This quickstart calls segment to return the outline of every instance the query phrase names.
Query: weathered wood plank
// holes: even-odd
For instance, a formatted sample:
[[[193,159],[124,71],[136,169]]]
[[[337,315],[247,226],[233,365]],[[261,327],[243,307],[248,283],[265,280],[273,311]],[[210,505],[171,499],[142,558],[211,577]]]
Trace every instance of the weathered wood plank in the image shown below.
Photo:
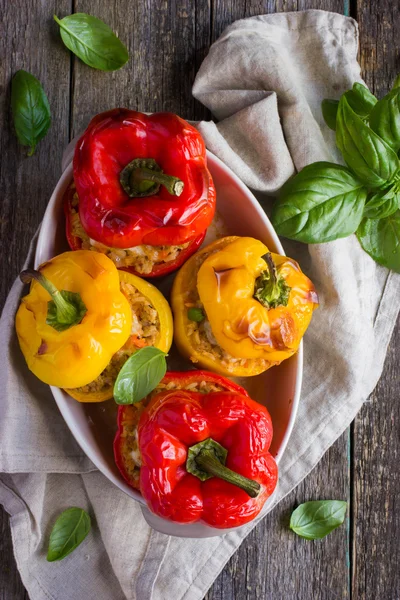
[[[54,12],[62,16],[71,12],[72,0],[49,1],[45,3],[34,0],[0,0],[1,27],[0,38],[0,156],[0,200],[1,204],[0,235],[0,249],[2,260],[2,275],[0,283],[0,302],[2,306],[11,284],[23,264],[32,237],[40,221],[52,191],[60,175],[60,166],[63,147],[68,141],[69,115],[70,58],[62,46],[53,17]],[[25,150],[19,146],[13,131],[10,107],[10,84],[13,74],[21,67],[39,78],[48,96],[51,107],[53,124],[46,138],[40,142],[34,156],[28,158]],[[0,506],[0,600],[28,600],[18,572],[13,555],[7,515]]]
[[[212,41],[215,41],[226,27],[236,20],[263,14],[278,12],[286,12],[313,9],[321,9],[345,14],[347,5],[346,0],[241,0],[213,0],[212,5],[212,20],[211,25],[212,37]]]
[[[399,319],[388,353],[383,374],[376,389],[356,419],[354,425],[353,506],[352,597],[356,600],[366,600],[378,598],[393,600],[400,598],[400,547],[399,543],[400,531],[399,465],[400,453],[400,405],[398,400],[400,384],[398,353],[400,346],[400,323]],[[359,23],[361,44],[360,49],[360,61],[364,79],[373,92],[379,97],[387,93],[400,69],[399,56],[398,26],[400,15],[400,7],[398,2],[383,3],[379,0],[357,0],[356,15]]]
[[[299,504],[307,500],[326,499],[348,499],[349,489],[349,466],[346,458],[349,432],[346,432],[330,449],[312,473],[268,515],[252,532],[229,562],[207,595],[205,600],[252,600],[264,598],[270,600],[328,600],[336,598],[342,600],[349,598],[348,541],[348,530],[343,526],[323,540],[311,542],[300,538],[291,532],[288,527],[291,512]]]
[[[102,19],[110,25],[128,47],[130,59],[123,69],[114,73],[103,73],[89,68],[78,60],[74,60],[74,89],[72,119],[72,129],[74,135],[83,129],[92,117],[99,112],[118,106],[122,106],[143,111],[173,111],[185,118],[204,118],[209,113],[191,96],[191,88],[196,72],[208,49],[210,41],[210,25],[209,6],[207,1],[181,0],[171,3],[164,0],[135,2],[123,1],[106,3],[99,0],[76,0],[75,12],[88,12]]]

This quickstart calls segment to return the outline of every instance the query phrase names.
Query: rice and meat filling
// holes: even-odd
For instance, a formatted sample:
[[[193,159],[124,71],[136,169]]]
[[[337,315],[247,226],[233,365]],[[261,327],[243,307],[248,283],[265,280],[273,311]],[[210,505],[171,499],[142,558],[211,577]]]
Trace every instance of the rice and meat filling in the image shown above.
[[[151,273],[154,267],[168,262],[175,261],[181,252],[188,247],[190,242],[181,245],[161,246],[141,245],[126,249],[112,248],[106,246],[90,238],[86,233],[81,222],[78,209],[79,201],[77,193],[75,191],[71,205],[71,222],[72,234],[82,240],[82,249],[91,250],[103,253],[114,262],[117,268],[132,267],[137,273],[145,275]]]
[[[152,398],[159,392],[168,391],[178,389],[184,389],[193,392],[207,393],[223,391],[227,389],[215,382],[203,381],[192,382],[185,385],[179,385],[178,382],[170,382],[166,384],[160,383],[143,402],[124,408],[129,410],[129,419],[123,425],[121,436],[121,454],[126,472],[129,476],[131,484],[139,490],[139,481],[141,462],[141,458],[138,443],[138,433],[137,429],[141,414]]]
[[[159,335],[160,329],[160,324],[158,314],[150,302],[136,287],[129,283],[121,282],[120,285],[121,290],[128,300],[132,311],[132,324],[131,335],[123,347],[117,352],[113,356],[110,362],[100,375],[93,381],[85,386],[75,389],[81,393],[97,392],[101,392],[113,386],[116,378],[120,370],[128,358],[139,348],[147,346],[154,346]]]
[[[220,346],[212,333],[211,326],[199,297],[197,286],[193,286],[186,294],[185,305],[188,309],[192,307],[201,309],[205,317],[201,322],[187,320],[187,334],[190,339],[192,347],[206,357],[221,364],[229,371],[233,371],[236,366],[249,367],[250,365],[260,367],[265,370],[271,366],[271,362],[263,358],[253,358],[249,359],[233,357]],[[193,275],[197,280],[197,273],[202,263],[212,254],[219,252],[215,249],[213,252],[202,254],[196,262],[195,269]],[[192,362],[197,362],[193,358]]]

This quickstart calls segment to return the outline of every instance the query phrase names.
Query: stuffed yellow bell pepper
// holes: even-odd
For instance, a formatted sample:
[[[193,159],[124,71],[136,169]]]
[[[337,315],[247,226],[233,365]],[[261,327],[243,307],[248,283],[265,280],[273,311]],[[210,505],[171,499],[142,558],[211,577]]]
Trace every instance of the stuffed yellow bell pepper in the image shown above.
[[[318,297],[312,283],[302,272],[298,264],[292,259],[269,252],[268,248],[258,240],[247,237],[227,237],[216,241],[195,254],[183,266],[175,279],[172,294],[172,304],[175,326],[175,341],[180,352],[198,365],[224,375],[241,376],[250,376],[258,374],[292,356],[297,350],[311,319],[313,311],[318,306]]]
[[[149,345],[154,345],[166,352],[172,343],[172,316],[167,302],[160,292],[152,285],[136,276],[117,270],[111,260],[103,254],[80,250],[63,254],[42,265],[38,271],[27,271],[21,274],[22,281],[32,281],[30,293],[23,298],[16,316],[16,329],[21,348],[30,369],[45,383],[65,388],[70,395],[80,402],[98,402],[112,398],[114,382],[122,365],[136,349]]]
[[[40,379],[50,385],[61,387],[75,387],[87,384],[99,375],[107,365],[113,355],[128,339],[132,324],[132,318],[129,302],[119,289],[118,271],[110,259],[100,254],[82,250],[75,252],[66,252],[41,265],[38,271],[28,270],[21,273],[21,278],[26,284],[31,280],[30,293],[23,298],[16,315],[16,329],[21,349],[30,370]]]
[[[137,350],[146,346],[154,346],[167,353],[172,345],[173,329],[172,314],[168,303],[162,294],[155,286],[135,275],[124,271],[118,271],[120,280],[120,287],[121,291],[128,301],[131,310],[132,320],[130,334],[124,345],[115,352],[105,369],[101,372],[97,378],[91,381],[87,385],[73,389],[66,389],[67,393],[80,402],[99,402],[107,400],[113,397],[113,389],[115,381],[120,370],[128,358]]]

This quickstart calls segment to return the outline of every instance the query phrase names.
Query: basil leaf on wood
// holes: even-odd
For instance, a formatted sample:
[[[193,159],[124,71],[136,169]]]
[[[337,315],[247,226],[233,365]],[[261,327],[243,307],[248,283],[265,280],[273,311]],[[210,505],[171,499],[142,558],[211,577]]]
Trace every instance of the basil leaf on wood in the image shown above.
[[[54,20],[59,24],[61,36],[64,43],[67,47],[70,50],[84,62],[91,67],[105,71],[111,71],[119,69],[127,62],[129,55],[126,47],[113,32],[111,28],[99,19],[90,15],[83,13],[76,13],[60,19],[54,14]]]
[[[378,219],[388,217],[400,208],[400,196],[395,185],[394,187],[388,190],[379,191],[371,196],[367,201],[364,208],[363,217],[371,219]]]
[[[336,140],[337,145],[341,152],[345,161],[359,179],[371,188],[379,188],[385,186],[394,176],[400,167],[399,160],[395,152],[353,111],[348,102],[345,94],[340,99],[337,117]]]
[[[331,130],[335,131],[336,127],[336,119],[339,102],[338,100],[324,99],[321,104],[321,108],[323,117],[326,124]]]
[[[334,500],[326,500],[322,501],[309,501],[298,506],[291,515],[290,524],[290,528],[298,535],[309,540],[320,539],[324,537],[344,522],[347,508],[347,502]]]
[[[117,404],[132,404],[140,401],[146,397],[158,384],[164,376],[166,372],[166,364],[165,353],[154,347],[148,346],[137,351],[128,359],[121,369],[114,385],[114,399]]]
[[[13,118],[15,129],[19,142],[24,146],[31,147],[27,156],[32,156],[35,150],[37,143],[46,135],[51,123],[51,115],[48,99],[38,79],[31,74],[23,70],[19,70],[14,76],[12,80],[11,91],[11,103]]]
[[[400,148],[400,88],[396,87],[379,101],[375,106],[370,115],[370,126],[396,153]]]
[[[61,513],[57,519],[50,534],[49,546],[47,556],[47,561],[51,562],[61,560],[69,554],[80,545],[90,531],[91,525],[90,517],[86,511],[77,507],[72,507]]]
[[[356,231],[361,220],[367,193],[361,182],[345,167],[327,162],[318,162],[307,166],[283,186],[281,193],[274,207],[272,218],[272,222],[278,234],[289,238],[308,243],[321,243],[347,236]]]
[[[363,219],[357,231],[357,236],[363,249],[378,263],[400,274],[400,209],[391,215],[380,219]]]

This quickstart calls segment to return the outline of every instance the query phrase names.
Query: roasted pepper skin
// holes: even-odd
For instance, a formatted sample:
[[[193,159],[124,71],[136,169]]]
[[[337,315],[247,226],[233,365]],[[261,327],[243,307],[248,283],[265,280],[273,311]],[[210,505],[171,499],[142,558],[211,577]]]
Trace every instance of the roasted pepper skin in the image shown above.
[[[167,354],[171,346],[173,337],[173,323],[171,310],[167,301],[159,290],[148,282],[132,274],[123,271],[119,271],[119,278],[121,282],[130,283],[140,291],[151,303],[157,312],[160,325],[160,333],[154,345]],[[76,400],[80,402],[102,402],[113,398],[113,387],[110,388],[99,392],[93,392],[85,393],[78,389],[66,389],[65,391]],[[127,343],[131,342],[129,337]]]
[[[297,350],[311,319],[312,313],[318,304],[318,298],[312,283],[301,271],[297,263],[286,257],[271,253],[272,258],[291,289],[287,306],[278,306],[274,308],[266,308],[253,298],[253,289],[259,271],[263,253],[269,251],[259,240],[230,236],[216,241],[197,252],[182,267],[175,278],[171,295],[171,301],[174,317],[174,340],[181,354],[199,366],[225,375],[236,376],[251,376],[256,375],[292,356]],[[203,299],[206,304],[203,309],[219,346],[235,358],[242,358],[248,361],[247,365],[233,364],[229,370],[220,360],[202,354],[187,333],[190,322],[187,314],[194,292],[198,299]],[[246,332],[253,325],[247,315],[253,315],[258,328],[261,323],[267,333],[264,340],[257,340],[255,336],[263,333],[263,329],[255,332],[252,338]],[[227,277],[225,295],[218,292],[217,278],[218,272]],[[266,367],[256,362],[261,358],[268,362]],[[251,263],[246,254],[246,247],[253,256]],[[234,327],[230,321],[231,314],[237,320]],[[246,302],[246,311],[241,315],[243,303]],[[242,328],[237,327],[238,322]]]
[[[199,249],[206,235],[206,230],[190,242],[189,246],[181,251],[175,260],[154,266],[153,270],[149,273],[144,274],[136,272],[133,267],[124,267],[120,269],[137,276],[146,279],[150,279],[164,276],[175,271],[182,266],[187,259]],[[67,189],[64,195],[63,205],[66,227],[66,237],[71,250],[77,250],[82,248],[82,239],[73,233],[72,220],[72,202],[75,191],[75,187],[72,183]]]
[[[140,418],[138,433],[142,464],[140,472],[140,490],[150,509],[159,516],[180,523],[192,523],[200,520],[215,528],[230,528],[242,525],[252,520],[258,515],[267,499],[275,489],[278,474],[276,462],[268,451],[272,440],[272,424],[267,409],[246,396],[230,392],[217,392],[206,394],[183,391],[166,391],[156,395]],[[226,465],[230,469],[261,484],[261,492],[253,499],[243,490],[217,477],[202,481],[185,470],[189,447],[209,438],[217,442],[228,451]]]
[[[117,426],[117,432],[114,441],[114,452],[115,462],[123,478],[129,485],[135,489],[139,489],[139,477],[137,473],[135,478],[127,471],[125,456],[130,452],[127,442],[129,442],[128,437],[133,435],[132,428],[137,427],[140,416],[150,401],[151,395],[147,399],[139,403],[132,405],[122,405],[118,406]],[[215,373],[199,370],[186,372],[168,371],[164,377],[161,383],[164,387],[170,384],[175,384],[177,389],[186,389],[195,383],[205,382],[220,386],[222,390],[237,393],[243,396],[248,396],[247,391],[243,387],[232,381]]]
[[[177,245],[193,240],[206,230],[213,218],[215,210],[215,189],[206,162],[206,149],[200,134],[195,128],[179,117],[170,113],[156,113],[149,115],[121,108],[98,114],[91,122],[76,146],[73,164],[75,182],[80,202],[79,211],[82,224],[89,237],[110,247],[127,248],[143,244],[156,245]],[[171,196],[163,186],[156,195],[138,198],[130,198],[122,187],[119,179],[121,171],[133,160],[139,158],[153,158],[166,174],[180,178],[185,186],[180,196]]]
[[[65,252],[40,266],[39,271],[59,289],[79,293],[88,311],[80,323],[60,332],[46,323],[48,304],[52,296],[36,281],[32,281],[28,295],[22,298],[15,322],[19,343],[29,368],[38,378],[50,385],[61,387],[77,387],[86,385],[97,377],[106,366],[115,352],[124,345],[130,334],[132,319],[129,303],[120,291],[118,272],[114,264],[106,256],[88,251],[82,250],[74,252]]]

